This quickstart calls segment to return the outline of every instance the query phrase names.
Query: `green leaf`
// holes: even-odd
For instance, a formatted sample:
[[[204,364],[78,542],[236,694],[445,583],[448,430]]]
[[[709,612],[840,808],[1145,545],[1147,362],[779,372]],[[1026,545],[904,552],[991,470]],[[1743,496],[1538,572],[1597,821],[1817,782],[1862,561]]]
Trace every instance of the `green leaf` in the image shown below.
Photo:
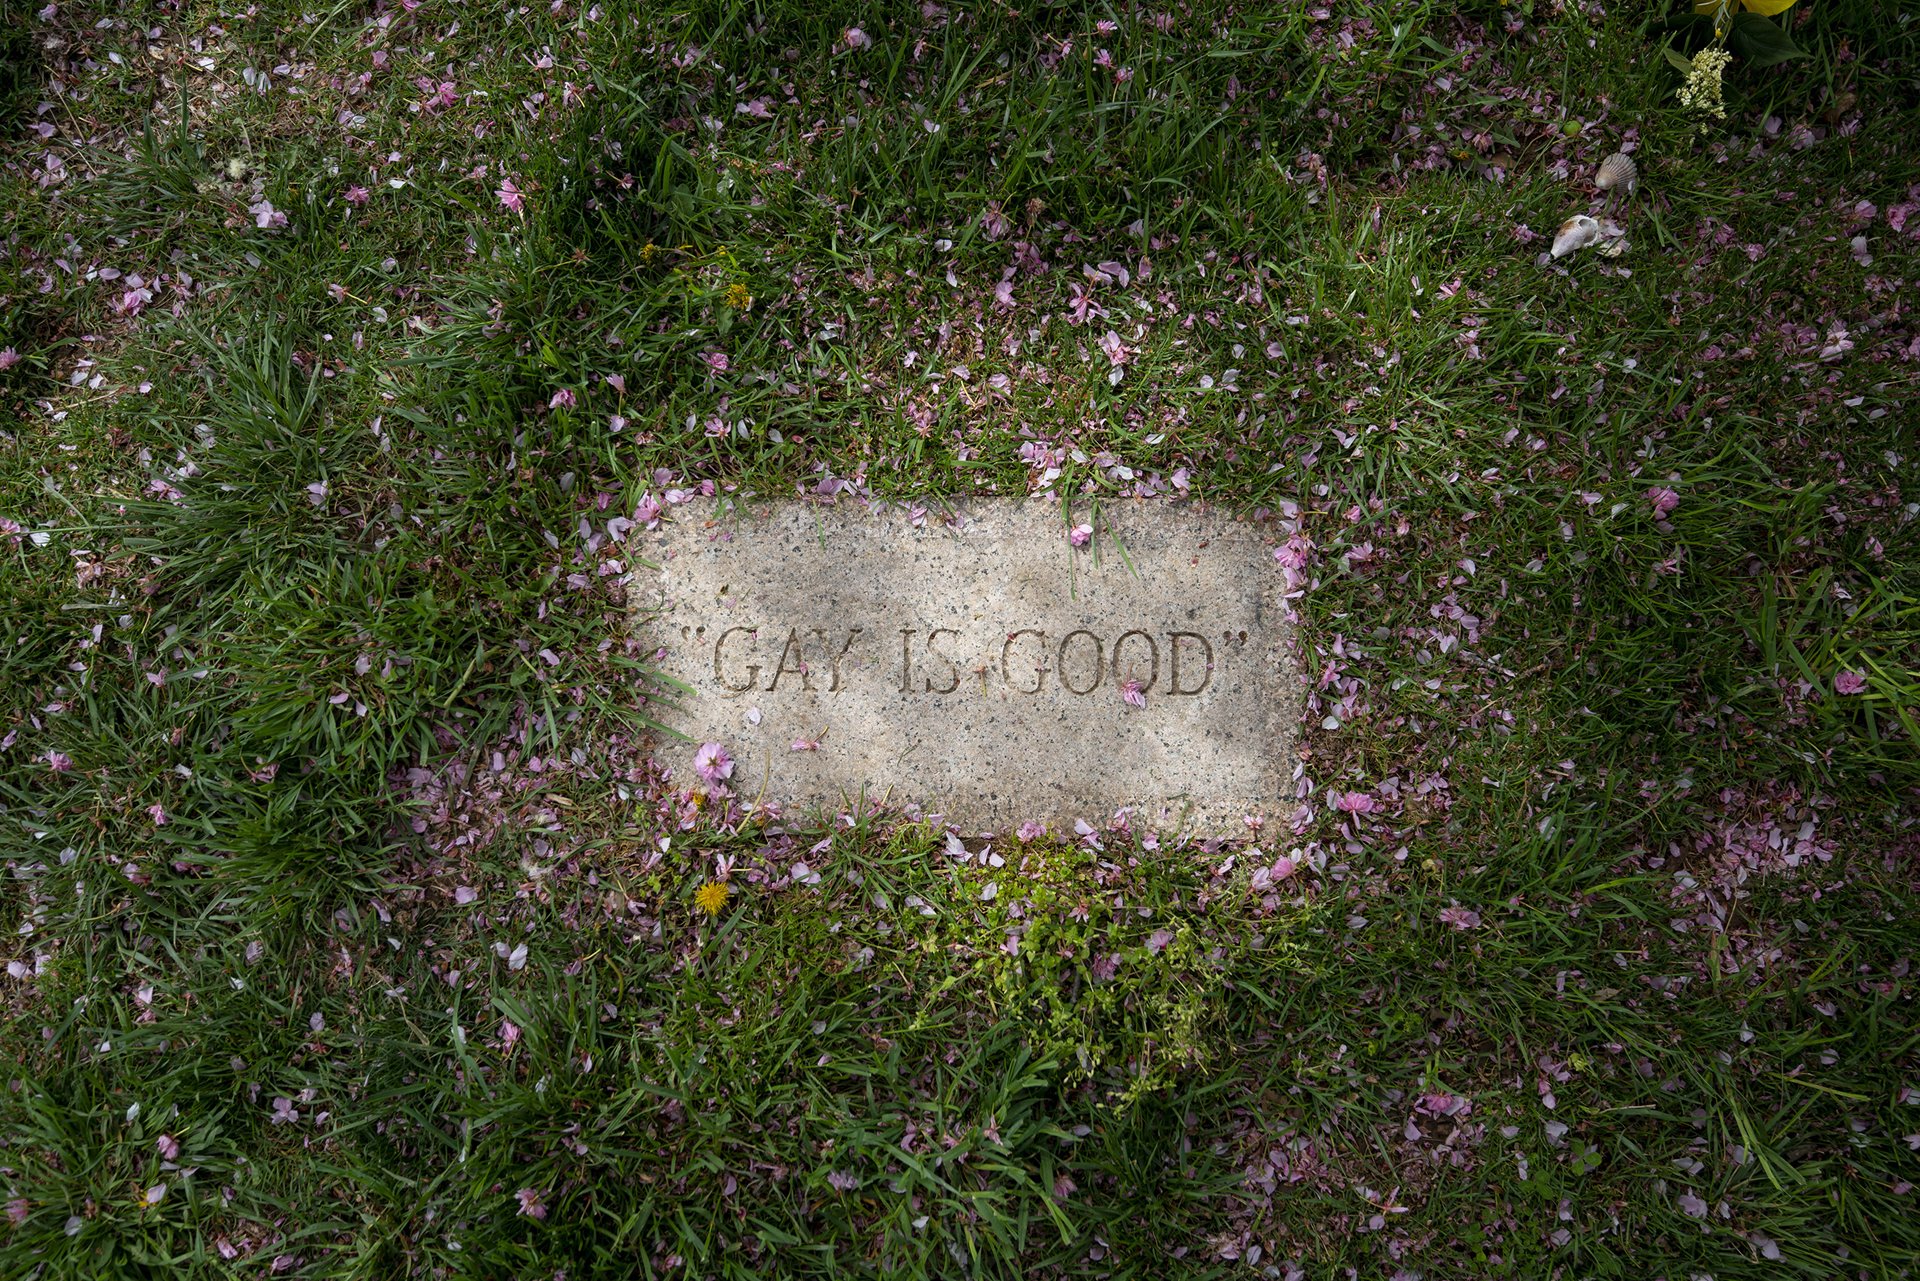
[[[1769,67],[1791,59],[1809,56],[1795,44],[1784,30],[1770,19],[1754,13],[1744,11],[1735,15],[1729,37],[1729,46],[1735,53],[1756,67]]]
[[[1692,69],[1691,61],[1686,57],[1669,46],[1663,46],[1662,51],[1668,62],[1685,75],[1690,74]]]

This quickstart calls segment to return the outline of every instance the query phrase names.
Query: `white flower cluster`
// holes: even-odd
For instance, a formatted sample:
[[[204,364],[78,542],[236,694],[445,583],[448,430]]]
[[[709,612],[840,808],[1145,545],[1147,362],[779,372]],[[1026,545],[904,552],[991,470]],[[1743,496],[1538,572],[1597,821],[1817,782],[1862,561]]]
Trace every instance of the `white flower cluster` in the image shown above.
[[[1726,110],[1722,100],[1722,75],[1725,67],[1731,60],[1731,54],[1722,48],[1709,47],[1701,50],[1692,59],[1690,72],[1679,90],[1679,98],[1682,106],[1703,115],[1719,119],[1725,119]]]

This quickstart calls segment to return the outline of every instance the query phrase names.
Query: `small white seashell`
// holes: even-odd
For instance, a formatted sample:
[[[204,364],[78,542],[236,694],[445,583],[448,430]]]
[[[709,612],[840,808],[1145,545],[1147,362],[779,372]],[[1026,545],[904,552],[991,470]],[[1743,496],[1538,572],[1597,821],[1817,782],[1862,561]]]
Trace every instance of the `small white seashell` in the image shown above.
[[[1600,224],[1592,217],[1583,214],[1574,216],[1563,222],[1556,233],[1550,252],[1553,259],[1560,259],[1594,243],[1600,236]]]
[[[1611,193],[1619,190],[1630,196],[1637,189],[1638,171],[1635,162],[1625,153],[1614,153],[1603,160],[1596,171],[1595,186],[1602,191]]]

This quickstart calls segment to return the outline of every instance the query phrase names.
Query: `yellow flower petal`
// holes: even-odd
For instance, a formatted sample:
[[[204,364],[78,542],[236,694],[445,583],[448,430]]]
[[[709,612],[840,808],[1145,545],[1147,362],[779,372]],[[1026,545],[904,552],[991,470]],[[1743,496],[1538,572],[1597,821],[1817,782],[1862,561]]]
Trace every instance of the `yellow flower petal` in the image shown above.
[[[1797,0],[1741,0],[1742,7],[1751,12],[1770,17],[1780,14],[1794,4]]]

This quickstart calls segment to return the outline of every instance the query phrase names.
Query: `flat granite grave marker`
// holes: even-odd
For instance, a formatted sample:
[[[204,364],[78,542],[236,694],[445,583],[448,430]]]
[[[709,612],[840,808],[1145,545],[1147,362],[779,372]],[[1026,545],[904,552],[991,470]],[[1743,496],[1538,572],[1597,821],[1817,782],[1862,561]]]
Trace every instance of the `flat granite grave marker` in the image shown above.
[[[971,830],[1008,830],[1026,822],[1101,821],[1128,805],[1144,825],[1196,834],[1244,834],[1243,815],[1275,812],[1289,796],[1301,701],[1272,551],[1276,531],[1190,505],[1134,504],[1102,508],[1096,537],[1073,547],[1057,503],[998,499],[958,502],[947,512],[785,502],[753,505],[689,503],[637,538],[636,550],[653,563],[633,570],[635,622],[660,651],[659,669],[694,692],[654,712],[689,741],[658,740],[655,752],[689,779],[698,744],[718,741],[735,762],[727,785],[744,798],[842,810],[864,795],[914,805]]]

